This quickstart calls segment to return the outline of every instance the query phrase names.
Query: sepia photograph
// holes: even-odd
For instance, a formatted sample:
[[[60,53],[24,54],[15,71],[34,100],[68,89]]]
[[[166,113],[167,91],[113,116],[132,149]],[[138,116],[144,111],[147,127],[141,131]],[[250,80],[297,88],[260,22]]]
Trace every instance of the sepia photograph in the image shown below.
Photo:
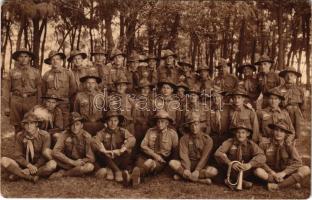
[[[1,0],[1,127],[0,190],[2,198],[34,198],[151,199],[309,199],[311,194],[311,6],[311,0],[98,0]]]

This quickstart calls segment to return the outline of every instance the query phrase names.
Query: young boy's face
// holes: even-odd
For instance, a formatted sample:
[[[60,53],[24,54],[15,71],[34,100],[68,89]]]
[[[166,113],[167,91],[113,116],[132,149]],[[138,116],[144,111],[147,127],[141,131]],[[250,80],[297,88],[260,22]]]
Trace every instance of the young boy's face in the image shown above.
[[[260,65],[259,69],[261,69],[258,71],[262,72],[267,73],[269,72],[271,67],[271,63],[269,62],[262,62]]]
[[[126,93],[127,88],[127,84],[125,83],[120,83],[117,85],[117,89],[118,93],[122,94]]]
[[[28,134],[33,135],[35,134],[35,130],[36,131],[38,126],[38,122],[27,122],[23,124],[25,130]]]
[[[277,141],[283,141],[284,140],[286,135],[285,131],[279,128],[275,128],[273,132],[274,132],[274,139]]]
[[[57,105],[57,101],[54,99],[47,99],[45,102],[46,106],[49,111],[53,111]]]
[[[166,129],[169,124],[169,120],[167,119],[158,119],[156,124],[157,128],[161,131],[165,129]]]
[[[87,79],[86,83],[86,87],[89,92],[90,90],[90,92],[95,90],[98,84],[97,85],[96,79],[92,78],[88,78],[90,79]]]
[[[275,108],[279,107],[279,105],[281,101],[279,97],[274,95],[270,95],[269,98],[269,103],[271,107]]]
[[[106,58],[105,54],[95,54],[94,57],[96,62],[100,62],[105,63],[106,62]]]
[[[197,121],[190,124],[190,129],[192,134],[197,135],[200,131],[200,122]]]
[[[237,129],[235,133],[236,137],[239,142],[243,142],[247,140],[249,135],[250,135],[250,132],[248,130],[244,129],[240,128],[242,129]]]
[[[119,123],[119,119],[116,115],[115,117],[110,117],[112,118],[108,119],[107,124],[109,129],[110,128],[112,130],[116,129],[118,127]]]
[[[242,106],[244,104],[244,100],[245,100],[244,96],[240,95],[234,95],[233,98],[232,97],[235,106]]]
[[[81,55],[76,55],[73,59],[73,64],[76,66],[81,66],[83,61],[83,59]]]
[[[177,90],[177,95],[180,97],[184,97],[185,93],[185,89],[183,87],[179,87]]]
[[[81,121],[78,121],[74,122],[71,126],[71,130],[74,134],[78,134],[83,127],[83,125]]]
[[[285,79],[286,83],[296,83],[296,81],[297,77],[295,73],[289,72],[287,74],[286,72]]]
[[[172,95],[173,91],[173,88],[168,84],[164,84],[161,89],[161,94],[165,96],[168,96]]]

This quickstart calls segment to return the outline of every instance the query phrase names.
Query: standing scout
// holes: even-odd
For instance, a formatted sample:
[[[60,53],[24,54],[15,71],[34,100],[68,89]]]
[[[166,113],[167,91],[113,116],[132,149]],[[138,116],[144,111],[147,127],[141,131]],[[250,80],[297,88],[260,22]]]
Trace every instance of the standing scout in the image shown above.
[[[104,119],[107,126],[96,134],[96,135],[93,139],[93,148],[96,152],[98,164],[106,166],[102,168],[96,172],[96,176],[100,178],[105,178],[109,180],[114,180],[118,182],[123,182],[122,174],[121,170],[129,170],[131,166],[131,153],[136,141],[133,135],[126,129],[120,127],[120,123],[121,123],[125,120],[124,116],[115,111],[108,111]]]
[[[267,158],[266,164],[264,164],[261,168],[257,168],[255,171],[256,176],[268,182],[267,186],[270,191],[273,191],[291,186],[301,182],[302,180],[310,174],[310,167],[302,165],[302,161],[294,143],[290,144],[286,143],[287,134],[293,134],[291,130],[287,128],[290,126],[283,121],[280,121],[275,123],[269,124],[269,127],[273,129],[273,134],[271,140],[265,143],[261,143],[260,146],[264,151]]]
[[[41,76],[39,71],[31,66],[31,60],[33,60],[35,56],[33,53],[25,49],[21,49],[13,53],[12,57],[17,63],[16,67],[10,71],[9,78],[9,86],[8,84],[9,92],[9,106],[5,109],[5,113],[10,116],[10,120],[11,124],[15,126],[15,133],[16,133],[23,129],[20,127],[20,123],[22,120],[24,115],[33,107],[40,101],[41,93],[40,84],[41,86]]]
[[[285,99],[282,103],[284,108],[288,111],[296,133],[296,139],[298,139],[301,133],[301,124],[304,119],[303,120],[302,110],[303,112],[306,108],[306,102],[303,88],[296,84],[297,77],[301,77],[301,73],[297,72],[295,68],[291,67],[285,69],[279,73],[279,76],[284,78],[285,82],[286,83],[282,85],[278,88],[282,93]]]
[[[209,184],[211,184],[211,178],[218,174],[218,170],[211,166],[206,166],[213,146],[213,142],[209,135],[202,133],[200,123],[201,123],[200,116],[196,113],[192,113],[186,117],[186,121],[184,125],[187,129],[186,134],[181,137],[179,144],[179,154],[180,160],[171,160],[168,165],[178,174],[173,177],[179,180],[180,176],[187,180]]]
[[[65,59],[65,55],[61,52],[51,51],[48,58],[45,59],[45,63],[50,65],[53,67],[43,75],[42,84],[42,95],[47,96],[53,94],[55,94],[63,100],[58,106],[62,110],[64,122],[64,128],[68,125],[69,114],[70,110],[70,101],[75,93],[77,89],[74,76],[70,70],[63,68],[63,60]]]
[[[282,84],[282,79],[278,76],[279,75],[272,70],[273,61],[266,55],[262,55],[259,60],[254,64],[257,66],[259,66],[259,71],[257,79],[259,83],[259,89],[262,93],[263,94],[267,92],[268,90],[278,86]],[[267,97],[263,97],[262,108],[266,107],[268,103],[268,101]]]
[[[120,78],[118,77],[123,76],[127,74],[127,70],[125,66],[125,54],[118,49],[114,49],[111,53],[111,58],[113,61],[112,66],[109,73],[108,88],[109,91],[116,91],[115,84],[115,82]]]
[[[83,129],[83,122],[82,124],[83,117],[78,113],[72,112],[70,116],[70,121],[68,129],[59,136],[55,145],[53,149],[52,155],[58,165],[61,169],[50,176],[50,178],[57,178],[65,176],[81,176],[90,173],[94,170],[94,164],[95,158],[91,146],[91,135]]]
[[[127,187],[129,184],[133,186],[140,184],[140,178],[152,173],[157,173],[164,169],[169,160],[177,157],[178,143],[178,136],[175,130],[168,127],[169,123],[173,123],[173,120],[166,111],[162,110],[156,113],[153,119],[156,124],[156,126],[148,130],[141,144],[141,149],[143,153],[139,156],[136,162],[136,166],[133,170],[130,176],[126,170],[123,174],[124,183]]]
[[[139,67],[141,75],[145,70],[148,74],[148,76],[147,77],[149,81],[150,79],[151,84],[156,85],[158,80],[158,77],[156,65],[157,63],[156,56],[152,54],[149,54],[147,58],[147,63],[148,63],[147,67]],[[142,80],[142,75],[140,76],[141,78]]]
[[[197,71],[199,74],[199,79],[196,79],[195,84],[198,85],[199,85],[201,92],[202,90],[204,94],[210,94],[211,90],[213,86],[213,81],[209,74],[210,70],[208,66],[206,64],[202,64]]]
[[[24,129],[16,135],[15,142],[15,150],[12,158],[6,157],[1,157],[1,166],[12,175],[8,178],[15,179],[16,175],[17,177],[25,179],[29,181],[36,182],[39,177],[47,177],[55,170],[57,165],[55,161],[52,160],[50,146],[51,139],[50,138],[50,134],[45,131],[39,129],[38,126],[39,120],[33,113],[29,112],[25,116],[21,123]]]
[[[185,83],[188,85],[193,85],[195,82],[196,78],[195,75],[196,77],[194,70],[193,71],[194,66],[192,64],[191,59],[187,58],[183,58],[185,59],[180,60],[178,63],[181,68],[180,72],[185,78]]]
[[[215,158],[219,164],[221,168],[219,168],[225,172],[229,166],[234,169],[234,174],[238,174],[242,170],[244,179],[242,183],[242,188],[247,189],[251,188],[253,184],[245,179],[252,177],[252,172],[258,167],[262,166],[265,162],[266,158],[262,150],[258,145],[248,138],[252,133],[252,129],[243,123],[240,123],[231,129],[234,137],[227,140],[219,147],[215,153]],[[231,189],[232,187],[229,182],[229,176],[228,179],[225,179],[225,185],[226,183]],[[239,161],[234,163],[233,161]]]
[[[43,100],[43,104],[34,106],[31,110],[38,118],[42,120],[42,122],[40,128],[48,132],[53,136],[54,136],[55,133],[60,132],[65,129],[64,128],[64,121],[62,111],[58,106],[59,103],[63,101],[62,99],[58,98],[58,96],[54,94],[49,95],[41,97]],[[53,137],[51,138],[53,141]]]
[[[158,71],[158,78],[161,80],[167,78],[167,79],[172,81],[173,82],[177,82],[178,73],[177,72],[177,67],[175,63],[175,59],[177,56],[174,52],[168,49],[163,51],[163,56],[162,54],[161,59],[165,60],[165,62],[163,66],[159,66]]]
[[[256,109],[256,102],[261,92],[260,90],[259,92],[259,86],[258,81],[253,75],[254,72],[256,72],[256,68],[254,65],[250,64],[246,64],[239,66],[237,69],[238,73],[242,74],[243,75],[243,79],[242,80],[239,84],[240,84],[244,87],[247,92],[248,96],[250,97],[249,100],[250,100],[249,103],[254,107],[252,108]]]
[[[129,57],[127,61],[128,67],[128,71],[130,72],[126,74],[128,79],[130,82],[130,84],[128,86],[128,91],[129,89],[132,93],[136,91],[135,90],[139,82],[140,77],[139,74],[138,70],[139,64],[139,59],[140,61],[139,54],[135,51],[133,51]]]
[[[266,93],[264,95],[269,97],[268,99],[268,103],[269,105],[265,108],[261,110],[257,111],[257,114],[259,122],[259,139],[260,143],[270,140],[270,139],[273,135],[273,131],[268,125],[272,123],[276,123],[279,121],[283,121],[287,123],[285,124],[288,124],[289,129],[292,133],[293,134],[289,134],[287,138],[287,142],[290,142],[294,140],[295,136],[295,131],[290,117],[287,111],[283,109],[279,106],[280,104],[284,99],[284,98],[278,87],[276,88],[271,89]]]
[[[70,57],[66,60],[70,63],[72,63],[71,69],[74,75],[75,79],[76,86],[78,89],[78,91],[81,91],[83,89],[81,85],[80,87],[80,78],[86,75],[87,71],[87,68],[84,66],[83,61],[83,60],[87,58],[87,54],[79,50],[73,50],[72,52],[71,50]]]
[[[96,74],[100,77],[102,81],[99,87],[101,89],[103,89],[107,87],[109,78],[109,73],[111,65],[110,64],[106,64],[107,62],[107,57],[108,55],[104,48],[100,46],[97,46],[93,52],[91,54],[92,57],[94,57],[93,68],[90,68],[92,69],[94,68],[97,73],[91,72],[92,74]],[[89,68],[88,70],[88,74],[90,73],[90,69]]]
[[[216,69],[218,69],[218,75],[214,80],[214,85],[216,85],[220,87],[223,91],[228,92],[234,90],[238,85],[238,78],[232,74],[230,74],[230,66],[225,59],[221,59],[220,62],[220,63],[217,67],[216,65]]]
[[[105,107],[105,99],[104,94],[98,91],[98,87],[101,82],[101,78],[100,78],[95,74],[89,74],[80,78],[81,83],[83,84],[85,89],[81,92],[77,93],[74,103],[74,111],[80,113],[85,119],[83,123],[86,131],[92,135],[94,135],[103,128],[103,123],[101,122],[103,114]]]
[[[231,109],[230,112],[230,127],[234,127],[237,123],[242,122],[247,125],[247,126],[252,128],[252,140],[256,142],[260,141],[259,140],[259,125],[257,115],[255,111],[250,104],[245,104],[246,98],[250,98],[249,97],[245,89],[241,87],[238,87],[238,88],[226,95],[228,96],[233,100],[233,104]]]

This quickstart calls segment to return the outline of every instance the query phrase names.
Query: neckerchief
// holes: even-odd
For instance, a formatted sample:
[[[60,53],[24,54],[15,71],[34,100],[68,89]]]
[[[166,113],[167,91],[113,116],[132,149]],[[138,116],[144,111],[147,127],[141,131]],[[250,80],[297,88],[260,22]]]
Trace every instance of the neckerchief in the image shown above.
[[[26,158],[27,162],[29,162],[33,161],[34,157],[34,149],[33,140],[37,137],[38,133],[38,130],[36,130],[36,133],[32,136],[28,136],[30,135],[25,134],[25,138],[24,138],[23,142],[26,143]]]

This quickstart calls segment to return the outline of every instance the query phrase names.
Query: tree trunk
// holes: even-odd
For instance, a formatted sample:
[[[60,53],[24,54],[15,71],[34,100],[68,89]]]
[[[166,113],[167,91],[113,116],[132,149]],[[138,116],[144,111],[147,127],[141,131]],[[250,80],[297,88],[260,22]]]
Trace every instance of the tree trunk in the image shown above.
[[[112,15],[106,15],[104,21],[105,19],[105,30],[106,28],[105,36],[107,43],[107,48],[109,53],[110,53],[114,46],[114,44],[112,30],[111,26],[112,22]]]
[[[1,73],[1,80],[3,80],[3,77],[5,69],[5,62],[6,54],[7,44],[9,37],[9,35],[11,31],[10,22],[8,21],[6,21],[6,26],[5,31],[6,29],[4,41],[2,46],[1,47],[2,58]]]
[[[147,29],[148,35],[148,50],[149,54],[153,54],[154,50],[154,30],[153,26],[149,21],[148,23]]]
[[[16,50],[20,49],[21,45],[22,36],[24,29],[25,19],[21,19],[23,20],[20,22],[19,32],[18,30],[17,39],[16,46]]]
[[[310,21],[311,15],[306,15],[302,21],[305,22],[306,38],[305,42],[306,48],[306,66],[307,84],[307,89],[309,89],[310,91],[311,85],[311,77],[310,79],[311,73],[311,68],[310,59],[311,53],[310,38],[310,34],[311,34],[310,30],[310,26],[311,22]]]
[[[193,45],[193,48],[191,57],[192,59],[192,65],[195,65],[196,57],[198,49],[199,40],[197,35],[194,33],[192,33],[192,37],[191,35],[193,42],[192,41]]]
[[[178,12],[175,16],[175,19],[173,25],[172,23],[172,27],[170,35],[170,39],[168,43],[167,48],[172,50],[173,51],[177,50],[176,49],[176,45],[178,38],[178,28],[180,25],[180,15]]]
[[[238,50],[236,63],[239,65],[243,64],[242,63],[242,61],[245,51],[245,43],[246,37],[245,39],[246,25],[246,20],[244,19],[243,18],[240,30],[240,33],[238,46]]]
[[[228,30],[230,29],[230,17],[226,17],[225,20],[224,25],[225,23],[225,30],[223,34],[224,35],[223,44],[223,49],[221,55],[222,58],[228,58],[229,44],[229,34]]]
[[[272,42],[271,55],[272,56],[270,56],[272,60],[274,60],[276,56],[276,42],[275,38],[276,34],[276,29],[277,28],[273,27]],[[276,64],[274,67],[274,71],[276,68]]]
[[[79,26],[78,35],[76,49],[80,49],[80,42],[81,38],[82,26],[81,25]]]
[[[134,49],[135,45],[135,30],[137,18],[138,13],[136,11],[135,13],[131,13],[128,19],[129,21],[126,32],[127,44],[127,54],[130,54],[133,49]]]
[[[281,70],[284,68],[284,35],[283,16],[283,10],[281,6],[278,10],[277,8],[277,18],[278,36],[278,52],[277,67],[280,71]]]
[[[124,36],[125,32],[125,19],[124,14],[121,10],[120,13],[120,37],[118,46],[123,50],[124,49],[125,35]]]
[[[40,45],[41,37],[44,27],[47,23],[47,19],[45,17],[42,21],[41,25],[38,23],[40,23],[40,19],[38,18],[33,18],[33,52],[35,56],[34,63],[34,67],[38,68],[39,66],[39,61]]]
[[[40,66],[39,71],[40,69],[40,74],[42,73],[42,69],[44,57],[45,46],[47,31],[47,25],[45,25],[44,30],[43,40],[41,46],[41,55]]]

